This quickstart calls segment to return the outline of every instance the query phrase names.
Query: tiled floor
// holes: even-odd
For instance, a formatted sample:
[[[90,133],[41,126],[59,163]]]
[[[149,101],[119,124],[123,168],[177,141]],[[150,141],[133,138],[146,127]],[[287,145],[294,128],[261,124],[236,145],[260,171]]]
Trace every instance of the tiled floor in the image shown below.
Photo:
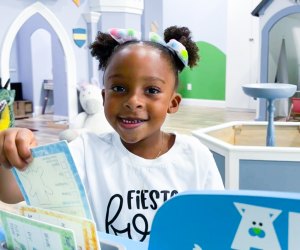
[[[166,121],[164,126],[164,130],[169,131],[174,131],[181,133],[189,134],[193,130],[211,126],[231,121],[247,121],[255,119],[255,113],[253,112],[230,111],[223,108],[197,107],[193,106],[181,106],[178,112],[169,116]],[[32,118],[17,120],[15,126],[18,127],[26,127],[36,131],[34,132],[40,145],[57,141],[59,132],[67,128],[67,123],[65,118],[47,114]],[[14,210],[17,206],[6,205],[0,202],[0,208]]]

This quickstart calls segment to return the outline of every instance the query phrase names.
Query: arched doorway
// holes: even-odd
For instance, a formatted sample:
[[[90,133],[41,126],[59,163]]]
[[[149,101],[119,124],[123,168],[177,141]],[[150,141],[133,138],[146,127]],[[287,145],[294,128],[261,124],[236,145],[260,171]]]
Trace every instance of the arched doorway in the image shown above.
[[[276,29],[276,25],[281,24],[282,19],[289,18],[294,19],[299,17],[300,9],[299,5],[294,6],[288,7],[279,11],[275,14],[267,21],[262,30],[261,37],[261,54],[260,77],[260,82],[264,83],[267,82],[274,82],[274,73],[275,69],[272,67],[277,67],[277,64],[275,63],[276,59],[272,58],[272,53],[270,53],[276,42],[278,44],[279,39],[281,41],[284,37],[279,33],[276,41],[271,39],[274,39],[274,35],[272,31],[275,27]],[[266,101],[261,99],[259,103],[259,113],[258,120],[266,120]],[[278,51],[278,55],[274,57],[278,59],[279,53],[279,49]],[[292,29],[294,25],[290,25],[290,29]],[[288,41],[288,44],[291,44],[291,41]],[[296,76],[298,77],[299,72]],[[299,60],[300,63],[300,57]],[[298,67],[298,65],[295,66]]]
[[[62,51],[64,55],[65,61],[65,65],[66,83],[65,81],[67,96],[68,96],[67,107],[68,115],[69,119],[77,115],[77,109],[73,107],[77,107],[76,77],[76,71],[75,56],[72,47],[73,47],[69,37],[64,28],[57,18],[49,9],[39,2],[36,2],[22,11],[12,24],[9,29],[3,43],[2,49],[1,66],[1,76],[4,81],[10,77],[9,67],[10,59],[10,54],[14,40],[17,34],[20,29],[28,19],[30,19],[33,15],[38,14],[42,16],[49,24],[55,32],[60,43],[62,47]]]

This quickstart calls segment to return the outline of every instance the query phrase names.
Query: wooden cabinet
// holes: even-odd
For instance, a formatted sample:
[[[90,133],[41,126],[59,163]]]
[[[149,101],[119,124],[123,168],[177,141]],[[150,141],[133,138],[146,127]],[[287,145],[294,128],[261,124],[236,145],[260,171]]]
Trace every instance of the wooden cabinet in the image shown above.
[[[26,118],[31,117],[33,112],[33,106],[31,101],[25,100],[21,100],[23,101],[14,101],[14,111],[15,119]]]

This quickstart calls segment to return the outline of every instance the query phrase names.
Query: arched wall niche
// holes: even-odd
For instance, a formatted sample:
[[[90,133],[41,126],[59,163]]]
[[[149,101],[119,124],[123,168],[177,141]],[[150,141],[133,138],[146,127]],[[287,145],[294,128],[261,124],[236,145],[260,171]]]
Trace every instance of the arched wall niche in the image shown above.
[[[3,43],[1,54],[1,76],[4,82],[10,77],[9,67],[10,63],[10,54],[12,47],[14,41],[18,32],[25,22],[29,19],[34,15],[38,13],[46,20],[56,33],[59,40],[61,44],[64,55],[65,61],[66,81],[68,101],[68,116],[69,120],[76,116],[77,112],[76,108],[78,104],[77,100],[76,81],[76,62],[74,53],[72,49],[73,47],[68,35],[63,26],[58,19],[46,6],[39,2],[36,2],[22,11],[16,18],[9,28],[5,37]]]

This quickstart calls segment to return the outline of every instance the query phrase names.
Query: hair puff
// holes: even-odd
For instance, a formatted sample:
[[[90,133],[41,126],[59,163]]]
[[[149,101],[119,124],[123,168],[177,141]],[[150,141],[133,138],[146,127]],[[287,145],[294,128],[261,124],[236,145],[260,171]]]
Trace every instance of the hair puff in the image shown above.
[[[171,26],[164,31],[164,38],[165,42],[169,42],[171,39],[175,39],[181,43],[185,46],[188,53],[189,58],[188,60],[188,64],[191,68],[197,65],[197,63],[200,59],[198,53],[199,50],[196,44],[191,38],[191,32],[187,27],[183,27]]]
[[[99,70],[101,69],[105,69],[107,65],[108,61],[112,54],[115,48],[118,44],[111,36],[111,35],[106,33],[100,32],[98,32],[98,33],[95,40],[89,47],[91,50],[91,55],[96,58],[99,62]]]

